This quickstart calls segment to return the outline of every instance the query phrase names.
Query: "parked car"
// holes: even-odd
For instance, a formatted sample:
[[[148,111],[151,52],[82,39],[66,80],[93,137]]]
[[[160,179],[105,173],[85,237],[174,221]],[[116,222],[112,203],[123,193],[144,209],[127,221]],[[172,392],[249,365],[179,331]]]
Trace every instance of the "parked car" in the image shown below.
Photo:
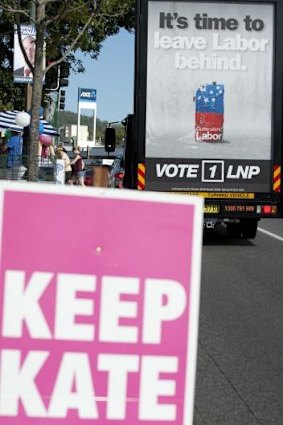
[[[108,187],[113,188],[117,188],[122,189],[123,187],[124,170],[123,165],[123,156],[119,154],[114,160],[112,159],[102,160],[94,164],[100,166],[105,166],[109,167],[108,180]],[[93,166],[92,166],[84,171],[84,182],[86,186],[94,186],[94,177]]]
[[[109,187],[112,188],[117,188],[121,189],[123,188],[124,168],[124,160],[122,155],[118,155],[114,160],[109,172]]]
[[[103,161],[99,159],[94,160],[96,161],[92,161],[84,160],[86,167],[84,170],[84,184],[87,186],[94,186],[94,166],[99,166],[103,165]]]

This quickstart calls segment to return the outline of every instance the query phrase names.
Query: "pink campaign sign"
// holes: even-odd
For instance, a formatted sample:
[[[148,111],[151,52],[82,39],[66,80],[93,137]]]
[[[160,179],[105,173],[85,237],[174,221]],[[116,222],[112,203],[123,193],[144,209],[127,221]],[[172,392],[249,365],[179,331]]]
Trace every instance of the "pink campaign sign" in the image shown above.
[[[7,425],[77,425],[81,424],[150,425],[165,423],[176,425],[192,425],[197,339],[202,233],[202,200],[191,198],[125,191],[55,187],[7,183],[0,186],[1,242],[0,328],[0,423]]]

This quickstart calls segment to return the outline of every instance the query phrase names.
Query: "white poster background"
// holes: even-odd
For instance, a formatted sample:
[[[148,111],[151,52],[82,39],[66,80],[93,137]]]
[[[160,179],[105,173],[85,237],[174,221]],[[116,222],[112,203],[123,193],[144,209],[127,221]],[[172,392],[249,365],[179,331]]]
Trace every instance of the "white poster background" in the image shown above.
[[[96,132],[97,110],[97,89],[90,89],[78,88],[77,122],[77,144],[83,148],[100,146],[96,142]],[[93,135],[92,140],[84,140],[81,134],[81,123],[80,125],[81,119],[82,111],[87,111],[88,116],[90,111],[92,118],[92,131]],[[95,92],[95,96],[93,97],[82,99],[81,95],[85,92],[90,93]]]
[[[273,5],[261,4],[210,3],[194,2],[153,2],[149,2],[148,17],[147,95],[146,126],[146,157],[196,158],[251,159],[271,159],[272,74],[273,62]],[[224,85],[224,141],[219,143],[195,142],[195,103],[193,99],[198,88],[204,84],[211,84],[215,82]],[[199,57],[201,53],[208,57],[214,54],[231,59],[240,54],[240,70],[210,69],[191,69],[187,67],[181,70],[176,57],[178,53],[186,58]],[[225,44],[225,39],[239,37],[246,39],[268,40],[263,51],[239,50],[216,50],[213,44],[213,34],[218,34],[219,44]],[[168,36],[171,40],[175,37],[186,37],[192,41],[192,37],[203,37],[206,41],[206,47],[202,49],[184,47],[182,48],[154,47],[155,37]],[[194,18],[197,14],[205,14],[209,17],[226,19],[235,18],[239,24],[236,30],[196,29]],[[173,19],[173,29],[159,27],[161,12],[173,14],[187,18],[189,25],[184,29],[177,28]],[[248,15],[253,19],[261,19],[264,23],[264,28],[259,31],[248,31],[245,27],[244,19]]]

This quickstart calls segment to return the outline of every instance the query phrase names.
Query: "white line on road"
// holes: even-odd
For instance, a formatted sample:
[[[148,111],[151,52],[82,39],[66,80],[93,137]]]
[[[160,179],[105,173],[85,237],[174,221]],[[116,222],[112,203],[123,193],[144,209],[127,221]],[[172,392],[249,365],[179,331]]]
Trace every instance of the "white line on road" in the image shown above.
[[[258,228],[258,232],[259,231],[280,241],[283,242],[283,237],[281,237],[273,233],[261,228]]]

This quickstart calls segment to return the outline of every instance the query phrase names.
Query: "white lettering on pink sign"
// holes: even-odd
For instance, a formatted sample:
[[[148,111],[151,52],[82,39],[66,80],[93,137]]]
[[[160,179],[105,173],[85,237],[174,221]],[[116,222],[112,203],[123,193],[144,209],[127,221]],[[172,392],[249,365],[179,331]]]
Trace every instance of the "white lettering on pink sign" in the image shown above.
[[[83,298],[87,295],[95,295],[97,280],[94,275],[59,274],[55,276],[51,273],[34,272],[26,283],[25,271],[8,270],[5,275],[2,326],[1,335],[6,338],[23,338],[25,328],[31,340],[76,341],[114,343],[137,343],[157,345],[161,343],[165,324],[181,317],[185,310],[187,300],[185,290],[179,282],[173,280],[145,279],[143,298],[143,318],[141,328],[137,324],[138,300],[127,300],[121,298],[131,295],[138,296],[142,289],[139,278],[105,276],[101,278],[99,324],[94,320],[95,298]],[[139,420],[156,420],[171,421],[176,419],[176,405],[172,403],[161,404],[159,397],[171,397],[176,395],[176,384],[174,377],[161,379],[162,373],[175,375],[178,371],[178,358],[173,356],[117,354],[99,353],[95,365],[91,356],[84,352],[66,352],[62,354],[48,405],[45,404],[36,383],[37,378],[52,360],[52,351],[30,350],[24,357],[19,349],[6,349],[1,351],[0,376],[0,415],[17,416],[20,401],[29,417],[64,418],[69,409],[77,409],[79,418],[90,419],[99,419],[99,412],[96,400],[96,379],[100,372],[107,374],[106,419],[126,419],[128,383],[131,374],[139,374],[138,415]],[[45,311],[41,304],[41,299],[55,282],[55,295],[53,327],[51,327]],[[119,322],[126,319],[132,320],[132,325],[123,325]],[[81,323],[84,318],[90,319],[90,323]]]

